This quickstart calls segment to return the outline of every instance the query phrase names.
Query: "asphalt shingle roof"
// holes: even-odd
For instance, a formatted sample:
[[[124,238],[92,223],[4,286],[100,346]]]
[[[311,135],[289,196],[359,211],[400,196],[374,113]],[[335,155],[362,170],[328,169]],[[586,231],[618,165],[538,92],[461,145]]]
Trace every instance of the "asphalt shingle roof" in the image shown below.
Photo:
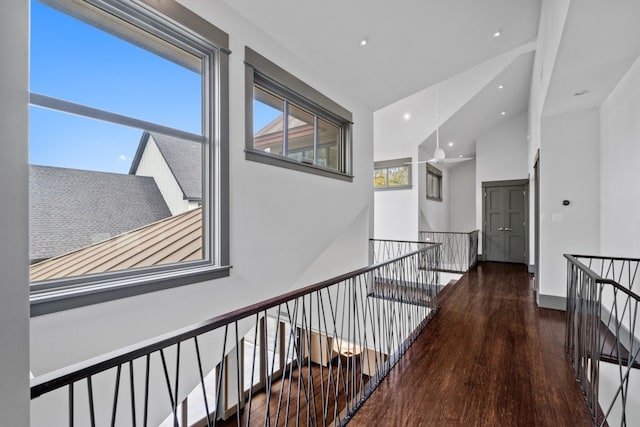
[[[29,221],[30,225],[30,259],[34,261],[60,255],[98,242],[171,216],[170,212],[153,178],[130,175],[31,165],[29,173],[30,197]]]

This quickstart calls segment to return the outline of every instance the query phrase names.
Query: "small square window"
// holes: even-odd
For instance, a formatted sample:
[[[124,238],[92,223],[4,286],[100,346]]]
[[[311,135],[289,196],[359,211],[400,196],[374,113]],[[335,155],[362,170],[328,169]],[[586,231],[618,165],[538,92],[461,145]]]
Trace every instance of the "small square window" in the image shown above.
[[[442,201],[442,172],[435,167],[427,163],[426,190],[426,198],[429,200],[438,201]]]
[[[411,166],[411,158],[404,158],[385,161],[374,162],[374,170],[373,182],[375,190],[384,190],[407,189],[412,187],[411,182],[412,169]]]

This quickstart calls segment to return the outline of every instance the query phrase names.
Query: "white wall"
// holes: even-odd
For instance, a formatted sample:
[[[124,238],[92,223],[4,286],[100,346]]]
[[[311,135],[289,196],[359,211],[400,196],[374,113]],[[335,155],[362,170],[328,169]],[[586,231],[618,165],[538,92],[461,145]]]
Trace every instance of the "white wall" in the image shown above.
[[[418,201],[418,188],[417,183],[414,179],[413,189],[400,190],[376,191],[374,195],[374,209],[375,213],[374,222],[374,237],[378,239],[401,240],[417,240],[419,227],[417,214],[419,210]],[[413,176],[417,175],[414,166],[414,171]]]
[[[557,56],[568,11],[571,0],[542,0],[538,30],[536,51],[532,75],[528,112],[528,168],[530,175],[534,176],[533,168],[540,145],[540,125],[544,106],[555,62]],[[535,264],[535,234],[534,213],[535,205],[533,196],[534,188],[530,186],[530,206],[529,251],[529,264]]]
[[[364,104],[349,96],[349,90],[327,81],[222,2],[185,1],[184,3],[229,34],[232,53],[230,57],[230,216],[231,277],[223,279],[186,286],[33,318],[31,324],[31,365],[35,374],[39,374],[238,308],[282,293],[299,284],[307,284],[317,278],[316,272],[322,271],[327,278],[366,265],[371,226],[373,142],[372,112]],[[351,111],[355,123],[353,134],[354,182],[350,183],[248,161],[244,157],[244,45],[249,46]],[[341,263],[335,264],[328,248],[333,248],[339,252]],[[9,156],[4,156],[26,169],[26,156],[17,162]],[[20,35],[25,38],[28,25],[22,25]]]
[[[601,253],[606,256],[640,257],[640,222],[637,214],[640,210],[640,162],[640,123],[638,119],[640,112],[640,59],[638,59],[600,108],[601,129],[600,164],[600,192],[601,200],[600,237]]]
[[[29,345],[28,334],[29,317],[27,268],[28,264],[28,190],[27,148],[28,46],[28,2],[23,0],[7,0],[0,6],[0,61],[3,65],[0,70],[0,135],[3,153],[0,157],[0,200],[5,200],[0,206],[0,269],[2,277],[0,291],[0,424],[8,426],[29,426]]]
[[[528,175],[527,168],[527,142],[526,138],[527,128],[527,116],[526,112],[506,120],[503,124],[480,136],[476,141],[476,199],[475,203],[476,221],[476,228],[482,231],[482,182],[496,181],[526,179]],[[482,232],[479,238],[479,252],[482,253]]]
[[[419,189],[418,193],[419,207],[419,227],[420,231],[451,231],[450,226],[450,207],[451,203],[449,170],[438,164],[433,165],[442,172],[442,201],[427,200],[426,195],[426,180],[427,172],[425,163],[419,164]],[[433,157],[432,153],[428,153],[421,149],[419,160],[424,161]]]
[[[571,113],[547,117],[542,120],[540,156],[540,275],[539,290],[541,301],[544,296],[566,296],[566,261],[562,255],[566,253],[599,254],[600,221],[599,216],[600,186],[599,114],[597,108]],[[564,199],[571,201],[569,206],[561,205]]]
[[[450,231],[467,232],[478,229],[475,216],[476,212],[476,159],[464,162],[456,166],[449,171],[450,227]]]

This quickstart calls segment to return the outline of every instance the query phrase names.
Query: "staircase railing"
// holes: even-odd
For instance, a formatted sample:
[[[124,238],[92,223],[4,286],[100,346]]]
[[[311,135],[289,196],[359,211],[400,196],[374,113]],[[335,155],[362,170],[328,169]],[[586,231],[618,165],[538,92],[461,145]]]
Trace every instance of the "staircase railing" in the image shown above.
[[[239,425],[344,425],[390,370],[439,308],[435,275],[438,245],[424,245],[418,249],[374,265],[339,276],[211,319],[166,335],[34,378],[31,383],[32,414],[45,414],[45,425],[206,426]]]
[[[640,396],[629,391],[640,384],[640,362],[638,358],[640,351],[640,342],[637,328],[640,297],[634,290],[640,280],[639,273],[640,260],[627,258],[611,258],[595,256],[564,255],[568,262],[567,285],[566,350],[577,381],[581,388],[595,425],[634,425],[629,419],[639,419],[640,413],[632,414],[640,405]]]
[[[470,232],[452,232],[430,231],[420,231],[419,236],[419,241],[430,243],[441,243],[441,248],[439,269],[443,272],[463,273],[476,266],[478,259],[478,240],[479,230],[475,230]]]

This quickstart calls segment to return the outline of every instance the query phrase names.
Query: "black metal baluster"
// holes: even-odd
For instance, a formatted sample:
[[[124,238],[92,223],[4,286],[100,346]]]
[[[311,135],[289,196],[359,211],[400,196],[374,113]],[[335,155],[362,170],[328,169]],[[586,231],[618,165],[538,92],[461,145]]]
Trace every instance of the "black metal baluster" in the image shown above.
[[[223,407],[224,403],[222,400],[222,395],[221,391],[222,387],[222,379],[225,374],[225,358],[226,348],[228,333],[228,323],[224,329],[223,345],[219,371],[218,374],[216,392],[215,396],[216,402],[215,414],[214,419],[214,427],[217,425],[217,421],[221,413],[221,406],[224,415],[225,408]]]
[[[147,427],[148,421],[148,417],[149,395],[149,390],[150,368],[150,359],[151,355],[150,353],[146,355],[145,383],[144,407],[143,427]]]
[[[179,403],[178,399],[179,395],[179,374],[180,364],[181,344],[180,340],[177,344],[176,355],[176,364],[175,377],[174,396],[173,400],[175,405],[174,408],[174,421],[175,427],[179,427],[179,424],[177,416],[177,408]]]
[[[135,389],[134,372],[133,360],[129,360],[130,391],[131,407],[132,423],[132,427],[136,427],[137,424],[136,415]]]
[[[201,356],[199,348],[198,338],[199,337],[195,336],[193,337],[194,341],[198,366],[198,371],[202,388],[203,398],[205,408],[207,424],[208,427],[211,427],[211,423],[210,414],[204,378],[203,368],[202,367]]]
[[[69,402],[68,408],[69,416],[69,427],[74,427],[74,384],[73,382],[69,384],[69,398],[68,396]]]
[[[164,353],[164,348],[159,350],[160,353],[163,369],[165,379],[168,393],[174,417],[174,426],[178,425],[176,406],[171,388],[168,370]]]
[[[240,363],[240,354],[241,350],[240,343],[238,328],[238,323],[236,319],[235,324],[236,364],[237,395],[236,416],[237,422],[237,426],[240,427],[241,425],[241,416],[240,412],[242,404],[243,398],[243,384],[241,384],[241,374],[240,374],[242,367]]]
[[[121,373],[121,369],[122,365],[118,365],[117,369],[116,378],[115,388],[114,393],[114,397],[112,411],[111,426],[114,427],[115,425],[116,416],[117,412],[117,406],[119,393],[119,389]]]
[[[90,421],[91,427],[95,427],[96,423],[95,421],[94,400],[93,396],[92,377],[88,375],[87,380],[88,393],[89,405]]]
[[[254,327],[255,332],[254,335],[254,341],[252,363],[252,370],[250,383],[249,387],[248,408],[246,414],[246,427],[249,427],[251,418],[251,412],[253,396],[253,387],[254,381],[257,349],[258,347],[258,341],[259,319],[259,313],[256,313],[256,321]]]

